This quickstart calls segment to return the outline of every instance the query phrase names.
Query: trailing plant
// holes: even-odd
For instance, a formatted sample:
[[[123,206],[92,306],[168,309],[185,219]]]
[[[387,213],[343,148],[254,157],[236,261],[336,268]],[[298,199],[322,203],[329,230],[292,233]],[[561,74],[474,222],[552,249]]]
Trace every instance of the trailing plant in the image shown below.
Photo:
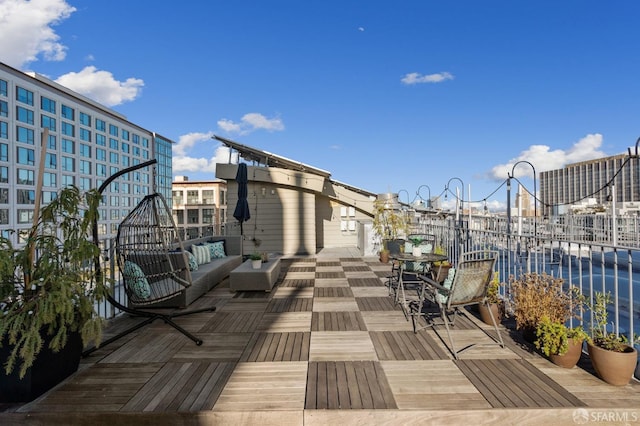
[[[577,317],[576,311],[583,306],[584,299],[577,287],[572,286],[567,289],[564,288],[564,280],[547,274],[528,273],[522,275],[516,280],[512,275],[509,281],[515,319],[517,328],[535,330],[543,317],[548,317],[550,321],[563,324],[573,317]]]
[[[536,328],[536,339],[534,342],[535,346],[539,349],[548,357],[551,355],[563,355],[567,353],[569,348],[569,341],[572,339],[582,341],[587,340],[589,337],[581,326],[569,328],[563,323],[552,321],[549,317],[545,315],[541,319]]]
[[[612,301],[610,292],[605,293],[596,291],[593,295],[593,302],[587,303],[592,312],[594,324],[591,330],[591,340],[592,344],[607,350],[618,352],[624,352],[628,350],[628,346],[632,346],[632,344],[639,341],[638,336],[634,335],[634,342],[630,342],[626,336],[607,331],[608,319],[607,305]]]
[[[0,236],[0,345],[8,344],[12,349],[4,367],[5,374],[10,374],[17,365],[22,378],[43,348],[43,332],[51,336],[50,347],[55,353],[66,345],[68,332],[80,332],[85,345],[91,341],[100,342],[102,330],[102,319],[93,307],[104,299],[109,285],[98,277],[95,262],[101,251],[92,241],[92,226],[97,217],[101,196],[96,189],[83,194],[73,185],[61,190],[53,201],[35,213],[36,217],[23,246],[15,248],[10,239]]]

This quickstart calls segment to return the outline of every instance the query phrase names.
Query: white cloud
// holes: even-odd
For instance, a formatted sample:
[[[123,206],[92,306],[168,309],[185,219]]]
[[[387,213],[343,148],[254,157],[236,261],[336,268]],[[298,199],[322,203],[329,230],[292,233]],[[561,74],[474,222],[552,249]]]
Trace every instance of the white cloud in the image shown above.
[[[129,78],[124,81],[119,81],[114,78],[113,74],[107,71],[98,70],[93,66],[88,66],[78,73],[72,72],[65,74],[54,81],[68,88],[86,96],[100,103],[110,107],[134,100],[139,96],[144,85],[144,80],[133,78]]]
[[[526,150],[521,152],[517,157],[510,160],[505,164],[497,165],[492,168],[490,173],[492,178],[499,180],[506,179],[513,169],[514,165],[519,161],[527,161],[535,167],[536,174],[545,171],[563,168],[567,164],[605,157],[608,155],[599,149],[603,142],[603,136],[600,134],[589,134],[573,144],[568,150],[556,149],[552,151],[548,145],[532,145]],[[527,163],[520,163],[514,171],[515,177],[533,177],[533,169]]]
[[[406,74],[401,80],[402,83],[408,85],[418,84],[425,83],[439,83],[448,80],[453,80],[454,76],[448,72],[443,72],[434,74],[424,75],[415,72]]]
[[[284,130],[285,126],[280,118],[268,118],[259,113],[247,113],[242,117],[240,122],[238,123],[228,119],[222,119],[217,122],[219,128],[229,133],[236,133],[241,135],[245,135],[259,129],[266,130],[270,132]]]
[[[183,175],[190,172],[210,172],[214,178],[215,176],[216,163],[227,163],[230,161],[233,163],[238,163],[238,152],[232,152],[230,160],[230,147],[221,146],[216,149],[213,157],[209,158],[203,157],[196,157],[188,155],[197,148],[199,144],[203,143],[213,147],[216,141],[212,141],[213,132],[209,132],[203,133],[195,132],[181,136],[178,142],[171,147],[173,152],[172,165],[173,175]]]
[[[363,27],[358,27],[358,29],[360,32],[364,32],[365,30],[365,28]]]
[[[37,61],[39,56],[50,61],[62,61],[66,55],[66,47],[59,42],[60,37],[55,33],[52,27],[70,16],[76,9],[63,0],[0,0],[0,57],[2,61],[16,68],[21,68],[26,64]]]

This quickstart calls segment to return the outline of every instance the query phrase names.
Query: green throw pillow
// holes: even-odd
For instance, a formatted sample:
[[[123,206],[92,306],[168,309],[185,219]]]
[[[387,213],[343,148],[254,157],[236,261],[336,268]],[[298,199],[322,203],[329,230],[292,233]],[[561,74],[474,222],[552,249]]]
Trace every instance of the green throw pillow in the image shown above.
[[[188,255],[188,260],[189,270],[192,271],[196,271],[198,268],[198,264],[196,258],[192,252],[186,251],[187,257]]]
[[[151,293],[151,289],[146,276],[138,264],[127,260],[125,263],[123,273],[124,278],[127,285],[133,294],[140,299],[146,299],[150,297]]]

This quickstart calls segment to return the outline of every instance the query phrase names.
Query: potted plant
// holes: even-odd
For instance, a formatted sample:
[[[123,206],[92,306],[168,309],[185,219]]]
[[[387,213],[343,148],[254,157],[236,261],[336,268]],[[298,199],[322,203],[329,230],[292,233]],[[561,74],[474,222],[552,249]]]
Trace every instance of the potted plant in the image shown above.
[[[92,242],[92,224],[97,218],[100,195],[96,189],[82,195],[77,187],[67,187],[60,191],[56,199],[41,209],[35,209],[33,222],[23,246],[15,248],[9,239],[0,236],[0,361],[2,365],[0,380],[0,400],[8,402],[27,401],[32,400],[77,370],[83,347],[90,342],[100,343],[103,321],[94,308],[105,296],[109,286],[97,277],[95,265],[100,253],[99,247]],[[48,355],[63,363],[62,367],[48,363]],[[72,359],[67,358],[65,351],[72,352]],[[47,379],[38,376],[42,371]]]
[[[557,321],[553,321],[546,315],[541,318],[536,329],[536,339],[534,343],[537,348],[555,364],[564,368],[573,368],[579,360],[582,353],[583,342],[588,339],[588,335],[581,326],[570,328],[563,323]]]
[[[411,236],[407,239],[411,242],[412,246],[412,255],[415,257],[420,257],[422,254],[422,247],[420,246],[423,241],[423,238],[418,236]]]
[[[478,307],[481,320],[486,324],[493,325],[491,319],[491,315],[496,319],[497,323],[501,323],[503,308],[503,302],[500,296],[500,287],[505,284],[499,282],[499,273],[495,271],[493,277],[487,289],[486,300],[487,304],[483,303],[479,304]]]
[[[524,339],[533,344],[536,336],[536,330],[542,318],[546,316],[553,322],[564,324],[572,317],[574,312],[582,303],[582,298],[577,288],[572,286],[565,290],[563,279],[554,277],[545,273],[526,273],[516,279],[512,276],[509,281],[513,311],[517,329],[522,331]]]
[[[261,268],[262,260],[262,254],[258,252],[253,252],[255,253],[250,254],[249,258],[250,258],[252,264],[252,268],[255,269],[259,269]]]
[[[392,241],[396,240],[401,236],[406,234],[407,230],[407,223],[403,214],[389,206],[387,201],[378,198],[373,204],[373,211],[374,215],[373,222],[373,231],[381,241],[382,247],[380,251],[380,260],[385,263],[389,262],[390,245]]]
[[[591,339],[587,343],[588,352],[595,372],[600,378],[611,385],[622,386],[628,384],[632,377],[637,363],[637,351],[624,335],[620,335],[607,331],[608,319],[607,306],[611,301],[611,293],[594,292],[593,301],[590,305],[594,325],[591,331]],[[634,336],[634,341],[638,341],[638,337]]]

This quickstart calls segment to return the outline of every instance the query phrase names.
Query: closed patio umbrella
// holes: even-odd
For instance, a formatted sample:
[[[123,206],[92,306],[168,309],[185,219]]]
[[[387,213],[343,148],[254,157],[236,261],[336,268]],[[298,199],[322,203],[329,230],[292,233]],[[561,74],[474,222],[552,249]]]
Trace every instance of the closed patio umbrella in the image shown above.
[[[238,186],[238,200],[233,215],[240,223],[241,235],[243,235],[243,222],[244,222],[250,219],[250,213],[247,199],[248,191],[248,186],[247,167],[245,163],[239,163],[236,178]]]

